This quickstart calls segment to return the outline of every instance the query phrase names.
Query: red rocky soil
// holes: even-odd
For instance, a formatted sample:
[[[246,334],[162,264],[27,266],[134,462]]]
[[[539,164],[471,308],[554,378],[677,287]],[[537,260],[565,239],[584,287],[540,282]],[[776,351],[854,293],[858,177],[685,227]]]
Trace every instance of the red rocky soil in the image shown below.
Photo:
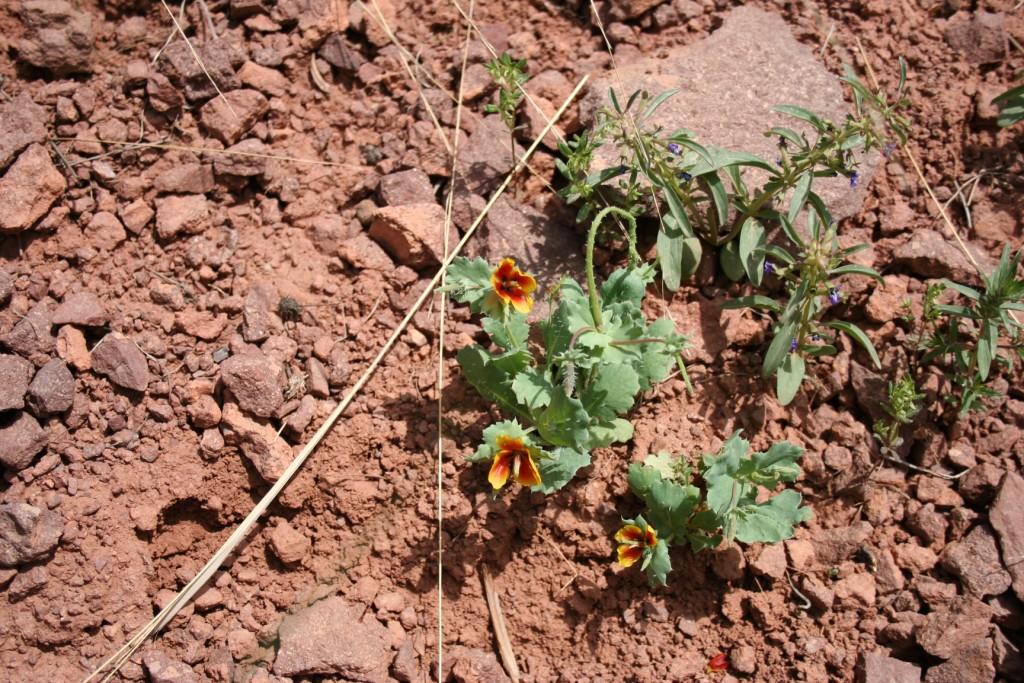
[[[194,576],[333,408],[434,273],[444,249],[440,228],[451,163],[422,100],[430,101],[447,132],[454,124],[463,28],[453,4],[374,0],[414,56],[422,94],[403,66],[403,54],[357,2],[337,0],[209,0],[172,8],[224,96],[217,94],[160,4],[127,0],[9,0],[0,9],[0,491],[0,676],[12,681],[79,681],[113,652]],[[549,498],[513,490],[493,500],[482,469],[463,463],[494,414],[461,380],[452,353],[482,334],[463,308],[451,310],[447,324],[444,440],[444,674],[456,681],[504,681],[481,584],[482,564],[493,574],[524,681],[1011,681],[1024,679],[1024,438],[1024,394],[1020,371],[996,380],[1004,396],[986,413],[949,425],[927,410],[912,429],[910,459],[920,466],[968,474],[952,482],[888,466],[866,475],[879,457],[869,432],[885,382],[853,348],[818,368],[816,383],[783,410],[757,375],[767,322],[717,306],[733,292],[710,261],[689,287],[651,297],[651,313],[670,311],[692,339],[693,398],[677,377],[658,387],[635,412],[635,440],[604,452],[566,490]],[[436,677],[436,302],[421,313],[339,424],[207,589],[119,672],[131,681],[424,681]],[[714,37],[736,2],[625,0],[602,5],[616,65],[627,74],[645,59],[678,59],[682,45],[718,65],[693,74],[702,134],[726,145],[772,125],[736,99],[752,95],[765,108],[795,96],[843,111],[834,79],[804,87],[854,59],[859,36],[883,82],[892,85],[897,54],[910,61],[915,127],[911,145],[942,202],[978,173],[969,221],[955,199],[949,209],[979,255],[995,258],[1003,244],[1021,245],[1024,133],[995,128],[991,100],[1024,64],[1024,10],[1012,0],[753,2],[769,14]],[[650,590],[639,573],[614,566],[611,533],[639,507],[625,486],[626,464],[659,449],[698,455],[739,428],[760,448],[783,437],[807,448],[800,489],[816,516],[783,546],[732,548],[698,556],[678,551],[668,587]],[[944,231],[905,158],[882,159],[841,225],[844,238],[874,244],[862,257],[886,275],[886,289],[851,281],[842,313],[867,328],[889,368],[899,367],[907,334],[899,306],[937,277],[974,277]],[[474,17],[491,43],[529,61],[532,93],[552,112],[582,76],[605,77],[613,64],[585,3],[516,0],[477,4]],[[545,186],[555,178],[549,145],[531,161],[537,174],[515,183],[469,246],[472,253],[520,256],[549,283],[556,272],[579,272],[580,243],[568,210]],[[489,55],[478,40],[470,48],[454,222],[464,231],[509,167],[507,137],[482,108],[494,95],[482,64]],[[768,64],[781,84],[739,89],[717,71],[740,59]],[[936,407],[949,386],[934,372],[923,387]],[[565,134],[583,125],[576,106],[558,125]],[[707,661],[723,651],[729,671],[706,674]],[[531,112],[519,142],[527,143],[543,124]],[[251,154],[195,153],[190,146]],[[127,147],[94,140],[154,143]]]

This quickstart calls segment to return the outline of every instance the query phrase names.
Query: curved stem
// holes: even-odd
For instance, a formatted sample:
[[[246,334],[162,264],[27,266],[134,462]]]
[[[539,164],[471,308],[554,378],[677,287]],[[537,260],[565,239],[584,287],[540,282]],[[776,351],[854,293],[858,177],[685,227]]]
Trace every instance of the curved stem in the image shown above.
[[[585,264],[589,299],[591,311],[595,326],[599,331],[603,325],[601,313],[601,308],[594,271],[593,253],[595,246],[597,230],[604,219],[609,213],[614,213],[626,219],[629,224],[628,236],[630,251],[630,260],[633,264],[638,257],[636,246],[636,218],[629,212],[619,207],[613,206],[607,206],[598,213],[592,221],[588,232],[585,256]]]

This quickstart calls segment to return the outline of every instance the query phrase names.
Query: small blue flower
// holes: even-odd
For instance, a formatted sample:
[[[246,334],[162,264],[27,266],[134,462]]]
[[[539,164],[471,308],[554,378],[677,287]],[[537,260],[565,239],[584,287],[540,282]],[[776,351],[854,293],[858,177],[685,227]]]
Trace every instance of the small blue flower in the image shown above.
[[[677,143],[673,142],[669,142],[667,146],[669,152],[676,155],[680,154],[682,150],[681,146]]]
[[[783,165],[782,159],[781,158],[777,158],[775,162],[778,166],[782,167]]]
[[[888,142],[884,147],[883,152],[883,156],[887,159],[891,158],[892,155],[896,148],[896,143],[892,142]]]
[[[795,338],[791,340],[790,349],[791,352],[796,351],[796,350],[798,346],[797,338],[796,340]]]
[[[821,341],[821,336],[817,333],[812,333],[810,337],[812,341],[817,342]]]
[[[773,262],[766,260],[763,265],[763,271],[764,275],[770,275],[776,272],[776,268]]]
[[[851,188],[856,188],[859,180],[859,176],[858,172],[854,171],[849,174],[849,184]]]
[[[841,300],[841,294],[839,288],[835,287],[830,287],[828,290],[828,298],[831,304],[836,306]]]
[[[682,172],[679,177],[684,183],[688,182],[692,179],[692,175],[690,173],[686,172]]]

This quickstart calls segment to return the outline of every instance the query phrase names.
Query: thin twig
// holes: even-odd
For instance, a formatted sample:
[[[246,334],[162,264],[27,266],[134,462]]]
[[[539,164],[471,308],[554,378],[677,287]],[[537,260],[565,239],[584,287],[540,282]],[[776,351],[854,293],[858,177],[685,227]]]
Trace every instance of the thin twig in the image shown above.
[[[169,33],[163,45],[159,49],[154,56],[151,65],[155,65],[163,53],[173,40],[176,34],[176,32],[173,28]],[[183,0],[183,1],[179,9],[179,21],[183,23],[186,19],[185,8],[188,0]]]
[[[443,578],[444,538],[443,516],[444,447],[443,443],[444,411],[443,392],[445,381],[445,366],[444,359],[446,310],[447,296],[445,292],[446,274],[442,273],[440,291],[438,334],[437,393],[437,452],[436,475],[437,527],[437,665],[438,683],[443,683],[444,610]],[[462,111],[464,93],[463,86],[472,34],[472,26],[467,22],[460,77],[452,144],[451,173],[452,181],[449,185],[446,201],[442,238],[445,260],[447,260],[455,193]],[[474,0],[470,0],[470,17],[474,9]]]
[[[248,535],[252,528],[330,431],[349,405],[367,383],[409,325],[413,317],[431,296],[454,258],[458,255],[483,221],[497,200],[524,166],[522,159],[496,190],[482,211],[468,228],[462,238],[400,322],[360,377],[274,484],[191,581],[149,622],[138,630],[129,641],[85,678],[83,683],[87,683],[106,672],[102,680],[107,682],[150,636],[162,629],[206,584],[227,558]],[[584,76],[559,108],[552,122],[548,124],[527,150],[527,157],[533,153],[554,124],[565,112],[581,91],[589,78]]]
[[[479,571],[483,580],[485,594],[500,655],[505,669],[513,683],[520,683],[520,674],[500,603],[499,598],[493,584],[493,580],[486,564],[479,565]]]
[[[900,465],[914,471],[932,476],[950,481],[956,481],[971,471],[972,468],[968,468],[955,475],[950,475],[934,470],[918,466],[908,462],[899,457],[883,454],[883,458],[887,461]]]
[[[226,98],[216,82],[210,74],[191,42],[186,35],[165,0],[159,0],[167,12],[179,34],[186,43],[194,58],[216,91],[219,97],[224,103],[235,119],[239,118],[237,114],[229,102]]]
[[[547,534],[542,534],[543,539],[556,553],[569,568],[572,575],[562,586],[557,592],[555,596],[559,595],[575,581],[579,577],[579,573],[575,565],[569,561],[557,545],[550,538]]]

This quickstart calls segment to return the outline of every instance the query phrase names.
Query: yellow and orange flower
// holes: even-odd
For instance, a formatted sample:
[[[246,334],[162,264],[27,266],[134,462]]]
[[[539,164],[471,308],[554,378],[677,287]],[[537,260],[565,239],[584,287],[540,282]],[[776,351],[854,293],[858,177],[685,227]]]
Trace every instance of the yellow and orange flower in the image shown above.
[[[529,487],[541,484],[541,476],[534,459],[534,450],[524,445],[523,439],[502,435],[496,438],[498,450],[494,457],[488,478],[489,482],[495,491],[503,487],[511,476],[516,481],[523,486]]]
[[[510,304],[518,311],[522,313],[527,313],[532,309],[533,303],[532,293],[536,290],[537,286],[536,280],[530,275],[520,270],[512,258],[504,258],[492,273],[491,280],[494,291],[502,302]]]
[[[657,534],[654,528],[645,524],[643,528],[635,524],[625,524],[615,535],[615,539],[619,544],[617,551],[619,564],[624,567],[630,567],[643,557],[645,549],[654,547],[657,543]]]

